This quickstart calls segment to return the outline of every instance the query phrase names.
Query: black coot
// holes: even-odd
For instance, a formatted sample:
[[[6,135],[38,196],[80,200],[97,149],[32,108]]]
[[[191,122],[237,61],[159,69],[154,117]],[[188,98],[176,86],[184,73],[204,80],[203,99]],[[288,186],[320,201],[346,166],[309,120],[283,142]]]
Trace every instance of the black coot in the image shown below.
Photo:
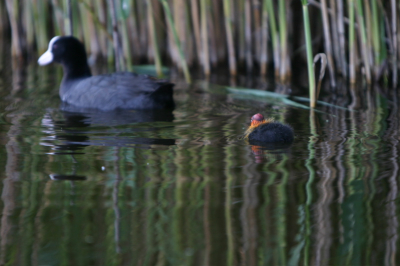
[[[142,75],[126,72],[121,72],[105,75],[92,76],[90,69],[87,63],[87,58],[84,46],[79,40],[71,36],[58,37],[58,36],[51,39],[48,49],[39,59],[38,62],[42,66],[54,62],[61,64],[64,70],[64,74],[59,93],[62,101],[79,107],[100,109],[106,111],[118,109],[153,109],[174,108],[173,93],[173,84],[165,80],[158,80],[146,75]]]
[[[258,113],[254,115],[251,119],[251,124],[245,133],[245,138],[251,142],[264,143],[268,143],[291,144],[294,138],[293,130],[290,126],[275,122],[271,119],[265,120],[263,115]]]

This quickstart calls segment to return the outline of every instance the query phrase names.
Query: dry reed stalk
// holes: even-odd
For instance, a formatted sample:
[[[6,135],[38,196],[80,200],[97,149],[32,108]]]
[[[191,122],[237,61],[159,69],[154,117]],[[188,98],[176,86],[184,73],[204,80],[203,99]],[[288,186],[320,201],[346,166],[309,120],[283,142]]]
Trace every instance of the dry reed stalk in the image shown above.
[[[376,0],[372,0],[371,2],[372,16],[372,46],[374,53],[374,70],[375,74],[377,74],[379,70],[380,66],[382,62],[381,56],[382,56],[381,42],[380,27],[378,4]]]
[[[149,41],[151,45],[154,54],[154,58],[156,70],[158,76],[162,76],[163,75],[162,70],[161,58],[159,52],[157,38],[156,27],[155,29],[154,14],[152,0],[148,0],[148,10],[149,26],[150,36]]]
[[[112,41],[112,36],[108,34],[107,25],[107,18],[106,5],[105,1],[99,0],[92,0],[94,5],[94,8],[91,13],[95,23],[98,27],[96,28],[100,28],[103,30],[98,30],[99,40],[99,44],[101,51],[102,56],[106,58],[108,55],[108,45],[109,41]]]
[[[370,64],[372,66],[374,66],[374,62],[373,53],[371,48],[373,47],[372,42],[372,21],[371,8],[369,2],[369,0],[364,0],[365,13],[366,31],[367,42],[369,50],[368,49]]]
[[[80,37],[83,42],[87,50],[88,52],[89,50],[90,56],[92,53],[92,48],[91,44],[93,36],[91,35],[93,34],[90,30],[88,23],[88,16],[85,11],[85,8],[83,4],[78,4],[76,9],[73,11],[79,16],[75,17],[78,19],[75,21],[78,21],[80,26],[78,31],[75,32],[75,35]]]
[[[91,36],[90,39],[91,55],[92,59],[97,60],[98,57],[102,54],[99,37],[99,33],[94,22],[94,18],[92,13],[89,13],[87,16],[87,23],[90,36]],[[84,13],[84,10],[82,10],[82,13]]]
[[[67,19],[68,19],[66,24],[68,27],[68,29],[66,31],[68,35],[74,35],[73,28],[72,11],[72,4],[71,0],[67,0]]]
[[[207,22],[208,32],[209,44],[209,48],[210,64],[214,67],[217,65],[218,61],[218,47],[217,36],[221,36],[217,33],[218,26],[217,23],[213,20],[212,13],[210,9],[208,9],[208,13],[207,18],[208,16]]]
[[[48,37],[47,30],[49,15],[48,17],[47,6],[47,2],[44,3],[43,1],[34,0],[33,2],[32,0],[32,8],[34,16],[34,20],[33,23],[35,30],[35,37],[38,49],[42,50],[46,50],[48,46]]]
[[[262,46],[261,42],[262,38],[261,33],[262,28],[261,15],[261,10],[262,12],[260,0],[252,0],[252,5],[253,15],[254,21],[253,19],[254,31],[254,48],[255,54],[256,56],[254,57],[257,63],[260,64],[261,60],[261,46]]]
[[[202,57],[203,55],[203,62],[204,74],[209,77],[210,71],[209,51],[208,36],[207,17],[208,1],[206,0],[200,0],[201,20],[201,35],[203,51]]]
[[[115,57],[115,66],[117,71],[120,71],[125,70],[125,66],[123,57],[121,49],[121,43],[119,34],[118,29],[117,13],[115,0],[110,0],[108,1],[109,5],[111,18],[112,22],[113,38],[113,42]]]
[[[318,99],[321,87],[322,81],[324,77],[327,64],[327,58],[325,54],[323,53],[319,53],[314,57],[313,64],[313,68],[315,71],[315,64],[319,61],[321,61],[320,73],[319,73],[317,86],[315,100],[316,102]]]
[[[368,53],[369,49],[366,34],[366,30],[364,20],[364,14],[361,0],[357,0],[357,17],[359,28],[358,26],[358,31],[360,36],[361,44],[361,50],[363,58],[364,63],[365,73],[367,83],[371,84],[371,77],[370,64],[369,55]]]
[[[137,5],[137,12],[138,26],[138,30],[137,37],[139,38],[140,48],[138,55],[139,57],[143,57],[143,55],[147,52],[149,45],[148,41],[149,41],[148,35],[147,20],[147,11],[146,2],[144,1],[136,1]],[[179,58],[177,62],[179,63]]]
[[[244,25],[245,33],[245,54],[247,71],[251,73],[253,65],[252,56],[252,40],[251,31],[252,33],[251,24],[251,0],[245,0],[244,13],[245,11],[245,27]]]
[[[122,40],[121,41],[122,47],[121,51],[123,52],[122,56],[121,56],[125,63],[125,70],[132,71],[132,65],[133,65],[131,49],[130,48],[131,46],[129,38],[129,33],[127,20],[128,18],[126,17],[121,21],[120,25],[121,33],[122,33],[120,36]]]
[[[235,50],[233,38],[232,24],[231,22],[232,18],[231,13],[230,0],[225,0],[223,1],[224,7],[225,29],[226,34],[226,38],[228,50],[229,67],[231,76],[235,76],[237,74],[236,61]]]
[[[5,12],[5,7],[4,5],[5,1],[1,2],[0,3],[0,34],[2,37],[4,33],[7,28],[9,28],[7,17],[6,10]]]
[[[392,87],[395,88],[397,87],[398,79],[398,75],[397,56],[397,52],[398,48],[397,43],[398,43],[397,38],[397,11],[396,2],[395,0],[391,0],[391,19],[392,43],[393,47],[392,58],[392,84],[393,82]]]
[[[20,14],[20,4],[19,6],[20,1],[18,0],[7,0],[5,1],[11,28],[12,46],[12,56],[16,58],[21,59],[23,54],[22,47],[21,33],[19,28]]]
[[[166,0],[160,0],[164,8],[164,10],[168,23],[171,33],[172,31],[174,41],[176,45],[179,54],[181,66],[185,77],[186,82],[190,84],[191,82],[191,78],[185,58],[183,50],[179,40],[178,34],[172,16],[168,3]]]
[[[221,62],[226,62],[227,52],[225,39],[220,37],[225,35],[225,28],[223,22],[221,18],[223,13],[223,5],[222,1],[212,1],[213,5],[212,12],[211,11],[212,16],[212,20],[209,21],[209,27],[212,28],[212,25],[216,25],[214,27],[214,33],[215,31],[214,38],[215,45],[216,60],[215,65],[216,65]]]
[[[261,40],[260,63],[261,67],[260,68],[260,73],[264,78],[267,73],[268,53],[268,17],[267,2],[268,1],[264,0],[262,6],[262,13]]]
[[[188,63],[187,53],[187,49],[186,51],[187,46],[186,44],[187,38],[185,30],[185,23],[186,25],[185,18],[185,13],[186,9],[185,4],[185,0],[172,0],[172,7],[174,22],[178,36],[179,36],[179,40],[181,44],[185,54],[185,57]]]
[[[23,13],[24,13],[23,18],[24,18],[23,25],[25,25],[25,41],[26,39],[28,49],[29,49],[33,48],[36,40],[35,37],[35,28],[33,24],[34,18],[32,12],[33,8],[32,7],[32,2],[27,3],[28,7],[26,8],[24,8]]]
[[[197,55],[195,49],[195,41],[193,31],[193,27],[191,23],[190,9],[189,4],[190,6],[190,2],[186,1],[184,1],[185,11],[183,15],[184,15],[184,19],[183,28],[185,36],[185,57],[188,64],[188,65],[192,66],[197,60],[196,59]]]
[[[243,21],[245,20],[244,15],[244,1],[246,0],[237,0],[236,7],[237,5],[235,17],[239,19],[235,19],[236,23],[235,29],[236,28],[238,33],[237,35],[238,37],[237,43],[238,51],[238,60],[241,64],[245,59],[246,52],[245,49],[245,32],[244,25]]]
[[[130,33],[129,34],[132,41],[132,46],[133,46],[132,50],[132,54],[133,60],[134,61],[138,60],[141,56],[142,54],[140,37],[139,26],[139,21],[137,13],[138,13],[137,1],[131,1],[131,7],[132,11],[128,21],[129,25],[129,29]]]
[[[339,40],[339,35],[337,25],[337,11],[336,0],[330,0],[331,11],[332,11],[330,19],[331,31],[332,40],[333,48],[333,54],[335,65],[336,66],[338,66],[333,69],[339,70],[340,73],[342,70],[341,61],[340,61]]]
[[[330,25],[328,17],[326,0],[321,0],[321,6],[322,16],[323,28],[324,40],[325,52],[327,59],[327,63],[330,75],[330,80],[331,86],[335,87],[336,86],[334,69],[335,69],[334,64],[332,53],[331,40],[330,29]]]
[[[64,17],[64,13],[59,2],[59,0],[52,0],[51,5],[52,3],[53,12],[54,10],[53,18],[55,21],[56,31],[55,35],[67,35],[65,34]]]
[[[199,18],[198,1],[196,0],[191,0],[191,14],[193,27],[194,33],[195,44],[195,48],[197,52],[197,58],[198,62],[202,65],[202,47],[201,43],[200,26]]]

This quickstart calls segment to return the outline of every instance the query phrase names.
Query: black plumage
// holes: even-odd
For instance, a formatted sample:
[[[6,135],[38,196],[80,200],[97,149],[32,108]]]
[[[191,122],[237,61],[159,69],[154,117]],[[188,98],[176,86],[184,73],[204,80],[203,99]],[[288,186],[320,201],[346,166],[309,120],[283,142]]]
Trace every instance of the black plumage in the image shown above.
[[[61,64],[64,70],[64,74],[59,93],[62,101],[79,107],[99,109],[106,111],[118,109],[155,109],[174,108],[173,93],[173,84],[165,80],[159,80],[146,75],[142,75],[126,72],[119,72],[111,74],[92,76],[90,69],[87,63],[87,58],[84,46],[80,41],[70,35],[63,37],[54,37],[50,42],[48,51],[38,60],[39,64],[44,65],[54,62]]]
[[[253,141],[269,143],[292,143],[294,138],[293,134],[293,130],[290,126],[275,122],[268,122],[255,127],[254,129],[248,136],[249,141]]]

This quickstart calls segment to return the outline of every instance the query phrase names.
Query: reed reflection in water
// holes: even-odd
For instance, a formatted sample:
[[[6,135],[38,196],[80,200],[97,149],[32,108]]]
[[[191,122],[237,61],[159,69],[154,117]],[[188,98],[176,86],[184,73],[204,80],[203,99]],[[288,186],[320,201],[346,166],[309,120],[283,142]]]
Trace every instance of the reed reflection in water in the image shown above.
[[[76,265],[322,265],[396,265],[398,260],[398,154],[399,118],[397,94],[387,94],[384,88],[373,87],[364,91],[364,98],[359,99],[350,94],[354,90],[362,91],[366,88],[345,89],[336,97],[323,100],[355,110],[351,111],[330,106],[322,106],[311,116],[309,110],[276,103],[268,103],[213,93],[213,85],[206,88],[196,86],[189,88],[178,80],[175,95],[177,108],[163,118],[155,115],[142,120],[126,114],[107,117],[97,113],[61,109],[56,89],[62,73],[30,66],[1,77],[1,101],[0,148],[3,180],[1,187],[0,264],[19,265],[67,264]],[[291,147],[279,150],[256,149],[238,138],[255,112],[261,112],[292,125],[297,136]],[[51,180],[62,175],[64,180]],[[78,180],[69,177],[85,177]]]

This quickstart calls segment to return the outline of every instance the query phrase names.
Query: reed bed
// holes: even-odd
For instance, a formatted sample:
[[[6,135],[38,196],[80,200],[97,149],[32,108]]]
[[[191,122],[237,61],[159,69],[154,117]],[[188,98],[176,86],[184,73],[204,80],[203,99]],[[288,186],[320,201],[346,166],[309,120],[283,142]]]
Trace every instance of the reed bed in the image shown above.
[[[397,33],[399,22],[398,13],[400,6],[395,0],[388,1],[376,0],[365,1],[357,0],[320,1],[280,0],[222,0],[218,1],[200,0],[183,1],[179,0],[148,0],[144,1],[122,0],[6,0],[0,2],[0,32],[9,35],[12,40],[12,55],[16,58],[23,58],[27,55],[35,56],[46,50],[48,42],[53,35],[67,35],[72,33],[84,42],[93,59],[104,57],[116,63],[117,69],[131,69],[132,65],[147,63],[154,64],[161,76],[161,65],[174,65],[184,73],[186,80],[190,81],[190,70],[201,68],[206,77],[217,68],[226,68],[233,77],[243,72],[265,76],[272,70],[277,81],[284,84],[290,83],[293,71],[300,71],[292,66],[295,60],[306,61],[313,57],[306,56],[303,20],[302,4],[308,4],[312,46],[315,53],[326,53],[331,86],[335,86],[337,76],[348,78],[349,82],[354,83],[362,76],[369,83],[381,81],[396,87],[398,82],[398,63],[400,55],[397,43],[400,38]]]

